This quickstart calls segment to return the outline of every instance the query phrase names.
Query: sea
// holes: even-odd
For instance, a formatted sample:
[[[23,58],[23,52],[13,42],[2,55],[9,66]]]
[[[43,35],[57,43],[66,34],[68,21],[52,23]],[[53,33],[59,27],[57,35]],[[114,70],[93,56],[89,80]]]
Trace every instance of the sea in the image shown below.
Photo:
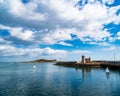
[[[105,69],[101,68],[78,68],[66,67],[54,65],[56,63],[15,63],[9,62],[11,63],[6,62],[8,63],[0,63],[0,96],[120,96],[120,70],[116,70],[108,69],[110,70],[110,74],[106,74],[105,71]],[[33,66],[35,66],[37,67],[33,69]]]

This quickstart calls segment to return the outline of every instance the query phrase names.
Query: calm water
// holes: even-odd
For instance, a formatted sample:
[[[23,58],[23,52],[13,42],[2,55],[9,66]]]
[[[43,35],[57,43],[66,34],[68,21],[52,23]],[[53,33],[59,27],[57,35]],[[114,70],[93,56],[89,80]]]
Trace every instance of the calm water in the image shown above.
[[[71,68],[56,66],[50,63],[45,63],[27,64],[7,63],[0,63],[0,96],[120,96],[120,71],[112,71],[111,69],[111,72],[109,76],[106,75],[104,69],[97,68],[91,69],[79,69]],[[37,66],[37,69],[35,70],[32,69],[33,64]]]

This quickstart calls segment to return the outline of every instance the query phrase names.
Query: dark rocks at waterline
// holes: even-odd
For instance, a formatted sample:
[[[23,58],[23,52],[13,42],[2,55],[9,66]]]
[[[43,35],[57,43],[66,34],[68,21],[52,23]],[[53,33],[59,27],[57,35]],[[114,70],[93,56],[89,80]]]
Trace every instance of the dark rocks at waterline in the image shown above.
[[[64,66],[69,67],[75,67],[76,62],[72,61],[74,62],[58,62],[54,65]]]
[[[99,65],[103,68],[109,67],[107,68],[114,69],[120,69],[120,64],[101,64]]]

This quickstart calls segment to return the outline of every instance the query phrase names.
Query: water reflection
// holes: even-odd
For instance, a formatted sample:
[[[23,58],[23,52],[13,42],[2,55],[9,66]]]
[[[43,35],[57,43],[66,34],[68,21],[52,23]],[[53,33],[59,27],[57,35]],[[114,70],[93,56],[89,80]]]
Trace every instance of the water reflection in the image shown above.
[[[91,77],[91,68],[82,68],[82,74],[83,80],[87,75],[87,77]]]
[[[109,79],[110,77],[110,73],[104,73],[106,74],[106,78]]]
[[[33,71],[34,74],[36,71],[36,69],[32,69]]]
[[[91,77],[91,71],[92,69],[88,67],[84,67],[80,68],[75,68],[76,71],[81,70],[82,72],[82,77],[84,80],[85,77],[89,78],[87,77]]]

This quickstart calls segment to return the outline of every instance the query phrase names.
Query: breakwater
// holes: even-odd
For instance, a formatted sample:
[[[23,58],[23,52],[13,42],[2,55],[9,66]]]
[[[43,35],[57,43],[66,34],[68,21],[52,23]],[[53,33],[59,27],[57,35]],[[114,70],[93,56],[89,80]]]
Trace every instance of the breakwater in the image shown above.
[[[120,69],[120,63],[115,64],[108,62],[110,63],[106,62],[97,63],[99,62],[84,63],[85,64],[81,63],[78,63],[74,61],[72,62],[58,62],[54,65],[57,65],[67,67],[99,67],[104,68],[109,67],[111,69]]]
[[[82,64],[84,63],[71,62],[58,62],[54,65],[64,66],[67,67],[100,67],[100,64],[98,63],[86,63]]]

